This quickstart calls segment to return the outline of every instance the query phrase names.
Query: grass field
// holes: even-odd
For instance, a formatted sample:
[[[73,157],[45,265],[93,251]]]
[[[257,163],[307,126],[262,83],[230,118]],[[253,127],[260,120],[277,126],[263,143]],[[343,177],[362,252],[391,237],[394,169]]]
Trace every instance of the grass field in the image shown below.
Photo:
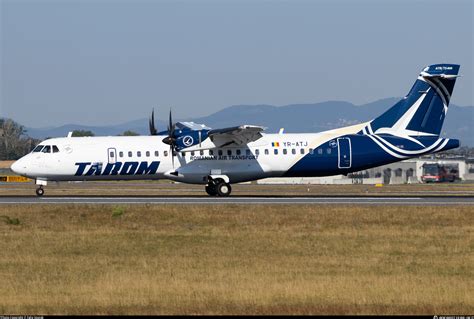
[[[0,206],[0,313],[71,314],[386,314],[457,314],[474,313],[474,236],[474,212],[472,207],[455,206],[447,207],[284,205],[249,206],[229,205],[195,206],[147,205],[139,206],[37,205],[7,206]]]

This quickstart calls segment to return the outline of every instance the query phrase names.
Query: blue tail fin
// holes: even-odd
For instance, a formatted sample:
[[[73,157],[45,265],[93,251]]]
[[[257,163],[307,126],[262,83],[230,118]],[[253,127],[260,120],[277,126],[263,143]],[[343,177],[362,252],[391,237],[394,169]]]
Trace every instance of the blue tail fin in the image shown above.
[[[460,66],[453,64],[437,64],[426,67],[419,75],[411,90],[406,96],[387,111],[372,121],[367,129],[371,133],[384,133],[396,135],[423,136],[439,136],[448,108],[449,103],[451,96],[459,70]]]

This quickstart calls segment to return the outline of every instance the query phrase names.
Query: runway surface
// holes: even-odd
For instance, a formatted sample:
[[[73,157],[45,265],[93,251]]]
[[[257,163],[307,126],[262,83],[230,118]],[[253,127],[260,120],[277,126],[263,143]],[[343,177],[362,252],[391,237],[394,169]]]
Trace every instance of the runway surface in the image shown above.
[[[84,197],[80,196],[70,197],[49,197],[12,196],[8,197],[0,197],[0,205],[3,204],[182,204],[186,205],[207,204],[332,204],[381,205],[428,205],[435,206],[458,205],[474,205],[474,197],[470,196],[466,197],[460,196],[448,196],[438,197],[434,196],[426,197],[381,197],[351,196],[325,197],[321,196],[315,197],[236,197],[238,196],[223,198],[194,196],[196,197],[106,197]]]

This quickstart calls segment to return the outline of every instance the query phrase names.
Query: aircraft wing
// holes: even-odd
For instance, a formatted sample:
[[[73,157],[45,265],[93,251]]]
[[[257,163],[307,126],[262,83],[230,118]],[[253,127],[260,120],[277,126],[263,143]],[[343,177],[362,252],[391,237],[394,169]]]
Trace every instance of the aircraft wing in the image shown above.
[[[239,126],[220,129],[213,129],[208,132],[208,137],[219,147],[227,145],[234,143],[238,145],[243,145],[257,140],[261,138],[262,136],[261,132],[265,130],[265,127],[249,125],[243,125]]]

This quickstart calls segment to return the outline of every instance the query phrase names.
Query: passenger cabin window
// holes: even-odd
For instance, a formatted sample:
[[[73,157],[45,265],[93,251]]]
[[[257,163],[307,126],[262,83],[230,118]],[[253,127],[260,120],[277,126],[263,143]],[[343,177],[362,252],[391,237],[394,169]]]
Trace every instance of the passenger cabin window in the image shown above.
[[[195,154],[194,150],[193,152],[192,150],[190,153],[191,156],[194,156]]]
[[[320,147],[318,150],[318,154],[321,155],[323,154],[323,151]]]
[[[246,149],[246,155],[249,156],[251,155],[251,153],[250,149]]]
[[[183,152],[181,153],[182,157],[185,157],[185,154],[187,153]]]
[[[295,155],[296,153],[296,149],[292,149],[292,154]]]
[[[148,151],[146,151],[146,157],[150,157],[150,152]]]
[[[328,153],[326,154],[331,154],[331,149],[329,148],[327,148],[326,152]]]
[[[130,150],[128,153],[128,157],[132,157],[132,152]]]
[[[168,151],[164,151],[164,156],[167,157],[168,155]]]
[[[287,149],[283,149],[283,154],[286,155],[287,153]]]
[[[255,155],[257,155],[258,157],[259,153],[259,149],[256,149],[255,151]]]
[[[241,155],[241,150],[239,149],[236,150],[236,155]]]
[[[123,152],[121,150],[119,153],[120,158],[121,157],[123,157]]]
[[[110,151],[109,153],[109,157],[115,157],[115,155],[113,151]]]
[[[269,153],[268,149],[264,149],[266,150],[264,151],[265,155],[268,155]]]
[[[137,151],[137,157],[141,157],[141,151]]]
[[[213,154],[213,150],[209,150],[209,155],[212,156],[213,156],[214,152]]]
[[[159,156],[159,152],[157,151],[154,152],[156,158],[157,157]]]
[[[223,152],[220,148],[218,151],[218,155],[221,156],[223,155]]]
[[[35,147],[33,151],[34,152],[41,152],[41,150],[42,150],[44,146],[43,145],[39,145]]]
[[[44,153],[50,153],[51,151],[51,146],[48,145],[44,147],[42,151]]]
[[[202,149],[200,152],[201,157],[202,156],[204,155],[204,151]]]
[[[55,145],[52,146],[53,153],[58,153],[59,151],[58,147]]]
[[[274,154],[277,155],[278,155],[278,149],[274,149]]]
[[[227,150],[227,155],[230,156],[232,155],[232,150],[228,149],[230,150]]]
[[[300,150],[300,154],[305,154],[305,152],[303,148],[301,149]]]
[[[310,155],[311,154],[315,153],[312,151],[314,151],[311,147],[309,150]]]

